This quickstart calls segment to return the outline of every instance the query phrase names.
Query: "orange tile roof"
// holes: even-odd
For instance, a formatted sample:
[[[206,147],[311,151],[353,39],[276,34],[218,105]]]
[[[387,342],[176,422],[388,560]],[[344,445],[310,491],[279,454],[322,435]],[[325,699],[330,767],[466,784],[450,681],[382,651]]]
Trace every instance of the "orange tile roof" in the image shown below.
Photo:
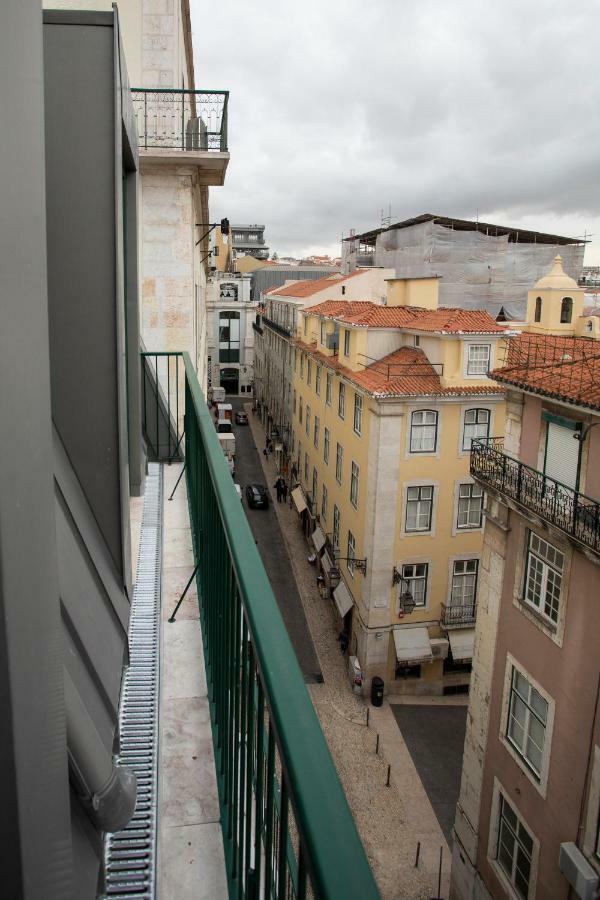
[[[409,347],[403,347],[389,354],[380,360],[367,366],[363,370],[355,372],[340,363],[337,355],[329,356],[318,351],[316,343],[307,344],[297,339],[296,345],[312,355],[316,360],[333,369],[346,379],[377,398],[431,395],[436,396],[497,395],[503,392],[493,385],[472,385],[456,387],[443,387],[439,376],[421,349]]]
[[[506,328],[499,324],[485,311],[442,307],[436,310],[430,310],[412,306],[400,307],[383,306],[369,301],[352,301],[330,300],[308,309],[309,314],[335,318],[343,323],[359,327],[401,328],[408,327],[414,330],[445,334],[475,333],[480,334],[502,334],[506,332]]]
[[[583,337],[548,335],[525,333],[510,340],[505,365],[490,372],[490,377],[501,383],[513,385],[524,390],[550,397],[563,402],[600,410],[600,342]]]
[[[312,280],[309,279],[296,281],[294,283],[278,288],[273,289],[267,292],[269,296],[285,296],[297,298],[309,297],[332,286],[342,283],[359,274],[364,274],[364,270],[358,270],[345,276],[340,276],[334,273],[324,276],[320,279]]]

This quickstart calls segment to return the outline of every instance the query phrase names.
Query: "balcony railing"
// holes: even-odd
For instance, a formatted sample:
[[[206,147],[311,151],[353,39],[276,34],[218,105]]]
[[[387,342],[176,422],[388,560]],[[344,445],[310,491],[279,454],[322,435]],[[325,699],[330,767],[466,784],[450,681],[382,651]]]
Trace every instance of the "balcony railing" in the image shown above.
[[[179,89],[159,89],[133,88],[131,92],[133,105],[136,117],[140,148],[187,151],[226,152],[228,148],[227,143],[228,91],[194,91]]]
[[[292,330],[290,327],[284,326],[267,317],[263,315],[262,318],[263,324],[275,331],[277,333],[286,338],[292,336]]]
[[[470,463],[471,474],[485,486],[496,490],[542,518],[575,540],[600,554],[600,503],[576,490],[503,453],[503,438],[491,438],[487,440],[473,440]]]
[[[195,559],[198,566],[197,582],[226,864],[230,897],[252,900],[256,898],[351,898],[369,900],[379,895],[342,788],[246,517],[240,514],[240,504],[189,354],[170,354],[183,362],[185,390],[184,417],[186,474]],[[180,380],[169,384],[170,390],[180,389]]]
[[[462,627],[468,627],[474,625],[476,620],[476,606],[473,602],[472,604],[441,604],[441,623],[445,628]]]

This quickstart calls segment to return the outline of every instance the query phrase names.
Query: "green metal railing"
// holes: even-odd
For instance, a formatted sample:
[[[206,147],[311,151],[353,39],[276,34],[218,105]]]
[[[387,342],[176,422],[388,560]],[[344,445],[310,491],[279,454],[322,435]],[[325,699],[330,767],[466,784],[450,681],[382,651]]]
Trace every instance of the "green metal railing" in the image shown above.
[[[197,582],[227,872],[230,898],[281,900],[313,898],[370,900],[379,896],[360,838],[245,515],[240,515],[240,504],[189,354],[181,354],[185,372],[185,458],[189,505],[195,556],[198,567]]]
[[[184,407],[183,403],[184,367],[180,354],[165,352],[141,352],[142,378],[142,430],[150,460],[170,463],[183,457],[183,421]]]
[[[144,149],[156,149],[190,151],[226,152],[228,148],[228,91],[190,90],[170,88],[131,88],[131,94],[136,120],[140,147]]]

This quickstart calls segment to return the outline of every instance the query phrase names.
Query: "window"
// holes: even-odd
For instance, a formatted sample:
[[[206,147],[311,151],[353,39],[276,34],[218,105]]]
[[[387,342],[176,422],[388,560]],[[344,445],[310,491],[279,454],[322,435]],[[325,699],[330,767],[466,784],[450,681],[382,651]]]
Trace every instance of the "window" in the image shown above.
[[[513,666],[511,679],[506,734],[508,740],[515,748],[539,781],[541,776],[544,746],[548,716],[548,703],[521,672]]]
[[[327,405],[332,405],[332,383],[333,377],[332,373],[328,372],[326,376],[326,401]]]
[[[219,362],[239,362],[240,356],[240,316],[239,312],[227,311],[221,311],[219,315]]]
[[[321,515],[324,521],[327,519],[328,497],[328,493],[327,488],[324,483],[322,486],[322,494]]]
[[[347,358],[350,354],[350,332],[348,329],[344,329],[344,354]]]
[[[346,563],[348,571],[352,576],[354,575],[355,567],[354,563],[356,546],[355,543],[355,538],[353,534],[349,531],[348,532],[347,555],[347,559]]]
[[[453,564],[450,605],[460,607],[467,607],[474,611],[476,595],[478,567],[478,559],[470,559],[468,560],[456,560]]]
[[[428,563],[421,563],[417,564],[404,564],[402,567],[402,579],[400,594],[409,591],[412,596],[416,606],[425,606],[426,600],[428,569]]]
[[[315,383],[315,391],[317,395],[320,395],[321,385],[321,366],[317,364],[316,368]]]
[[[308,318],[306,315],[302,318],[304,318],[304,323],[303,321],[304,329],[304,335],[306,336],[308,332]]]
[[[525,602],[532,607],[551,623],[555,625],[558,621],[564,556],[560,551],[533,532],[529,531],[524,596]]]
[[[435,452],[437,441],[437,430],[438,412],[431,410],[420,410],[412,412],[411,418],[410,445],[410,453],[418,453]]]
[[[315,415],[314,422],[314,445],[318,450],[319,442],[319,417]]]
[[[339,551],[340,518],[340,511],[337,505],[334,505],[333,512],[333,521],[332,544],[334,550]]]
[[[312,365],[310,360],[307,360],[307,385],[311,386],[312,380]]]
[[[482,524],[483,506],[483,491],[481,487],[476,484],[469,483],[459,484],[457,523],[457,529],[479,528]]]
[[[561,310],[560,321],[562,324],[566,324],[570,323],[572,319],[573,301],[571,297],[566,297],[562,299],[561,306]]]
[[[433,486],[407,487],[406,519],[405,530],[409,532],[430,531],[431,527],[433,498]]]
[[[300,397],[299,402],[299,420],[300,424],[302,424],[303,418],[303,401],[302,397]]]
[[[306,435],[309,435],[310,431],[311,410],[309,405],[306,406],[305,423],[305,429]]]
[[[477,439],[487,439],[489,435],[490,419],[490,411],[486,409],[479,409],[475,408],[466,410],[464,416],[464,423],[462,449],[470,451],[472,440]]]
[[[296,414],[297,406],[297,394],[295,389],[294,388],[293,395],[293,412],[294,416]]]
[[[336,453],[336,480],[341,486],[342,482],[342,477],[343,455],[343,447],[337,442]]]
[[[499,809],[498,834],[496,852],[496,860],[518,895],[523,900],[527,900],[529,892],[533,850],[533,839],[503,794],[499,794]]]
[[[303,379],[304,375],[304,355],[302,352],[300,355],[300,378]]]
[[[354,399],[354,422],[353,424],[354,432],[359,435],[362,433],[362,417],[363,399],[361,395],[355,392]]]
[[[468,346],[468,352],[467,375],[486,375],[489,369],[490,355],[491,348],[489,344],[472,344]]]
[[[325,426],[324,433],[323,456],[325,464],[328,464],[329,459],[330,443],[330,433],[329,429]]]
[[[322,323],[321,321],[320,332],[321,344],[326,346],[327,332],[327,323],[323,321]]]
[[[305,482],[308,482],[309,464],[308,452],[305,452],[304,465],[304,478]]]
[[[315,514],[317,510],[318,496],[318,476],[316,467],[313,467],[312,484],[312,493],[313,507]]]
[[[345,384],[341,383],[339,384],[338,405],[338,414],[340,418],[344,419],[345,415]]]
[[[413,338],[413,346],[417,348],[420,347],[420,336],[418,335],[414,335]]]
[[[537,324],[541,321],[542,303],[542,298],[538,296],[535,301],[535,306],[534,320]]]
[[[359,473],[359,466],[352,460],[351,469],[350,498],[352,504],[354,508],[358,508]]]

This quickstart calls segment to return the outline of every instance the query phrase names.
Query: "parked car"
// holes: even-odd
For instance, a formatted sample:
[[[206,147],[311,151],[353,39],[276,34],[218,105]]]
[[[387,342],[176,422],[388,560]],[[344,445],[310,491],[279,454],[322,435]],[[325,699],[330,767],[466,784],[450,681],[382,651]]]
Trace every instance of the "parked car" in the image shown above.
[[[237,425],[248,425],[248,418],[246,413],[242,412],[236,412],[235,417],[235,421]]]
[[[269,499],[267,491],[263,485],[255,484],[246,485],[245,491],[247,503],[250,508],[261,508],[266,509],[269,505]]]

